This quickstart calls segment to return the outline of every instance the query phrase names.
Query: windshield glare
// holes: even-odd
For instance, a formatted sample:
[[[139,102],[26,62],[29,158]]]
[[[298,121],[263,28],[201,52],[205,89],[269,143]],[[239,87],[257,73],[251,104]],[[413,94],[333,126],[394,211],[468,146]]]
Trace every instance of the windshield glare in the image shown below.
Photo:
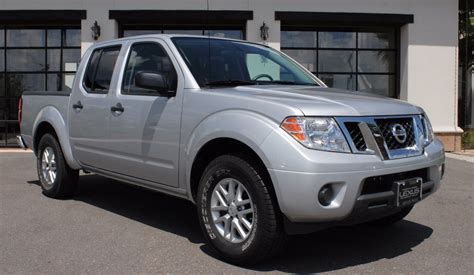
[[[193,37],[174,37],[172,40],[191,71],[195,79],[201,87],[212,86],[230,86],[271,84],[310,85],[317,86],[318,84],[313,77],[281,53],[270,48],[249,43],[236,41]]]

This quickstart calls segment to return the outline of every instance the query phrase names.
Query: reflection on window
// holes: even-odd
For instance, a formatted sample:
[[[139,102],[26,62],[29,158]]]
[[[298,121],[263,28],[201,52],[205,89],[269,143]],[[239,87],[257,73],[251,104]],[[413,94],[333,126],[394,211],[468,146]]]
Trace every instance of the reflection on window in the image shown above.
[[[10,74],[8,78],[7,83],[8,95],[18,97],[25,91],[40,91],[45,90],[45,74]]]
[[[359,91],[371,93],[379,95],[388,96],[392,96],[394,93],[393,88],[394,90],[394,85],[395,77],[392,75],[362,75],[362,74],[358,76],[358,86],[357,90]]]
[[[350,73],[355,71],[356,62],[355,57],[355,51],[343,51],[323,50],[319,50],[319,55],[318,72],[339,72]]]
[[[123,83],[123,93],[130,94],[156,94],[156,91],[151,90],[135,86],[135,79],[137,74],[143,72],[160,74],[164,79],[170,90],[175,91],[177,86],[177,75],[170,58],[161,45],[154,43],[140,43],[132,46],[131,52],[125,73]]]
[[[319,77],[324,83],[330,87],[341,89],[350,90],[356,90],[356,84],[355,75],[351,74],[320,74]]]
[[[370,72],[391,73],[395,72],[395,52],[391,51],[384,51],[359,51],[358,56],[358,66],[359,72],[364,73]]]
[[[283,51],[319,77],[330,87],[352,90],[358,90],[371,93],[395,97],[396,93],[397,66],[396,29],[392,28],[361,29],[353,30],[349,29],[332,31],[330,29],[298,30],[293,27],[291,29],[282,31],[281,36],[281,47]]]
[[[6,40],[7,47],[45,47],[45,30],[41,29],[8,29],[7,32],[7,42]]]
[[[356,46],[356,33],[354,32],[319,32],[319,47],[322,48],[355,48]]]
[[[47,46],[50,47],[60,47],[61,45],[61,29],[48,29],[47,32]]]
[[[304,47],[315,48],[317,44],[317,40],[316,36],[317,32],[311,31],[285,31],[281,33],[281,46],[284,47]]]
[[[37,71],[42,72],[46,71],[45,58],[45,49],[6,49],[7,65],[7,71]]]
[[[317,65],[316,60],[316,51],[314,50],[293,50],[287,49],[289,50],[283,50],[284,54],[285,53],[294,59],[303,66],[310,71],[315,72],[316,70]]]
[[[395,48],[395,32],[358,32],[358,48],[377,49],[377,48],[384,49],[390,49]]]

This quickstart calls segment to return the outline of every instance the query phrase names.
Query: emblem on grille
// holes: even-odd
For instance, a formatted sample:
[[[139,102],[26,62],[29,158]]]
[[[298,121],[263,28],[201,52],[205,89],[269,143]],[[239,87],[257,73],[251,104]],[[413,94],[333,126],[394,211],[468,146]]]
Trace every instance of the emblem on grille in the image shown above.
[[[405,142],[407,138],[407,133],[404,127],[401,125],[397,123],[391,125],[391,132],[396,141],[400,143],[401,144],[405,143]]]

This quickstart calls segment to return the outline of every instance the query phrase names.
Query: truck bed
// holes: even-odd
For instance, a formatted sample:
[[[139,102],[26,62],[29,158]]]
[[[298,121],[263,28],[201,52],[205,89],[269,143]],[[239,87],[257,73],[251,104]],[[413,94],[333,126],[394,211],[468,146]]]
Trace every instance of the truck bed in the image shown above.
[[[65,123],[67,116],[67,108],[68,108],[70,92],[56,91],[27,91],[22,94],[23,105],[22,112],[22,121],[20,125],[21,133],[26,136],[27,141],[30,141],[32,137],[35,125],[35,118],[37,118],[40,111],[59,112]]]

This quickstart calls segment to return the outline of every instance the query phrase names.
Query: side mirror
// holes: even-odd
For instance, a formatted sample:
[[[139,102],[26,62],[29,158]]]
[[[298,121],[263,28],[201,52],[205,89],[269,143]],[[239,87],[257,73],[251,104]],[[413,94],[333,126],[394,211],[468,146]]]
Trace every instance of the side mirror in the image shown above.
[[[161,74],[157,73],[145,72],[138,72],[135,76],[135,85],[140,88],[149,89],[157,92],[164,95],[171,95],[171,92],[170,92],[167,84],[164,78]]]

